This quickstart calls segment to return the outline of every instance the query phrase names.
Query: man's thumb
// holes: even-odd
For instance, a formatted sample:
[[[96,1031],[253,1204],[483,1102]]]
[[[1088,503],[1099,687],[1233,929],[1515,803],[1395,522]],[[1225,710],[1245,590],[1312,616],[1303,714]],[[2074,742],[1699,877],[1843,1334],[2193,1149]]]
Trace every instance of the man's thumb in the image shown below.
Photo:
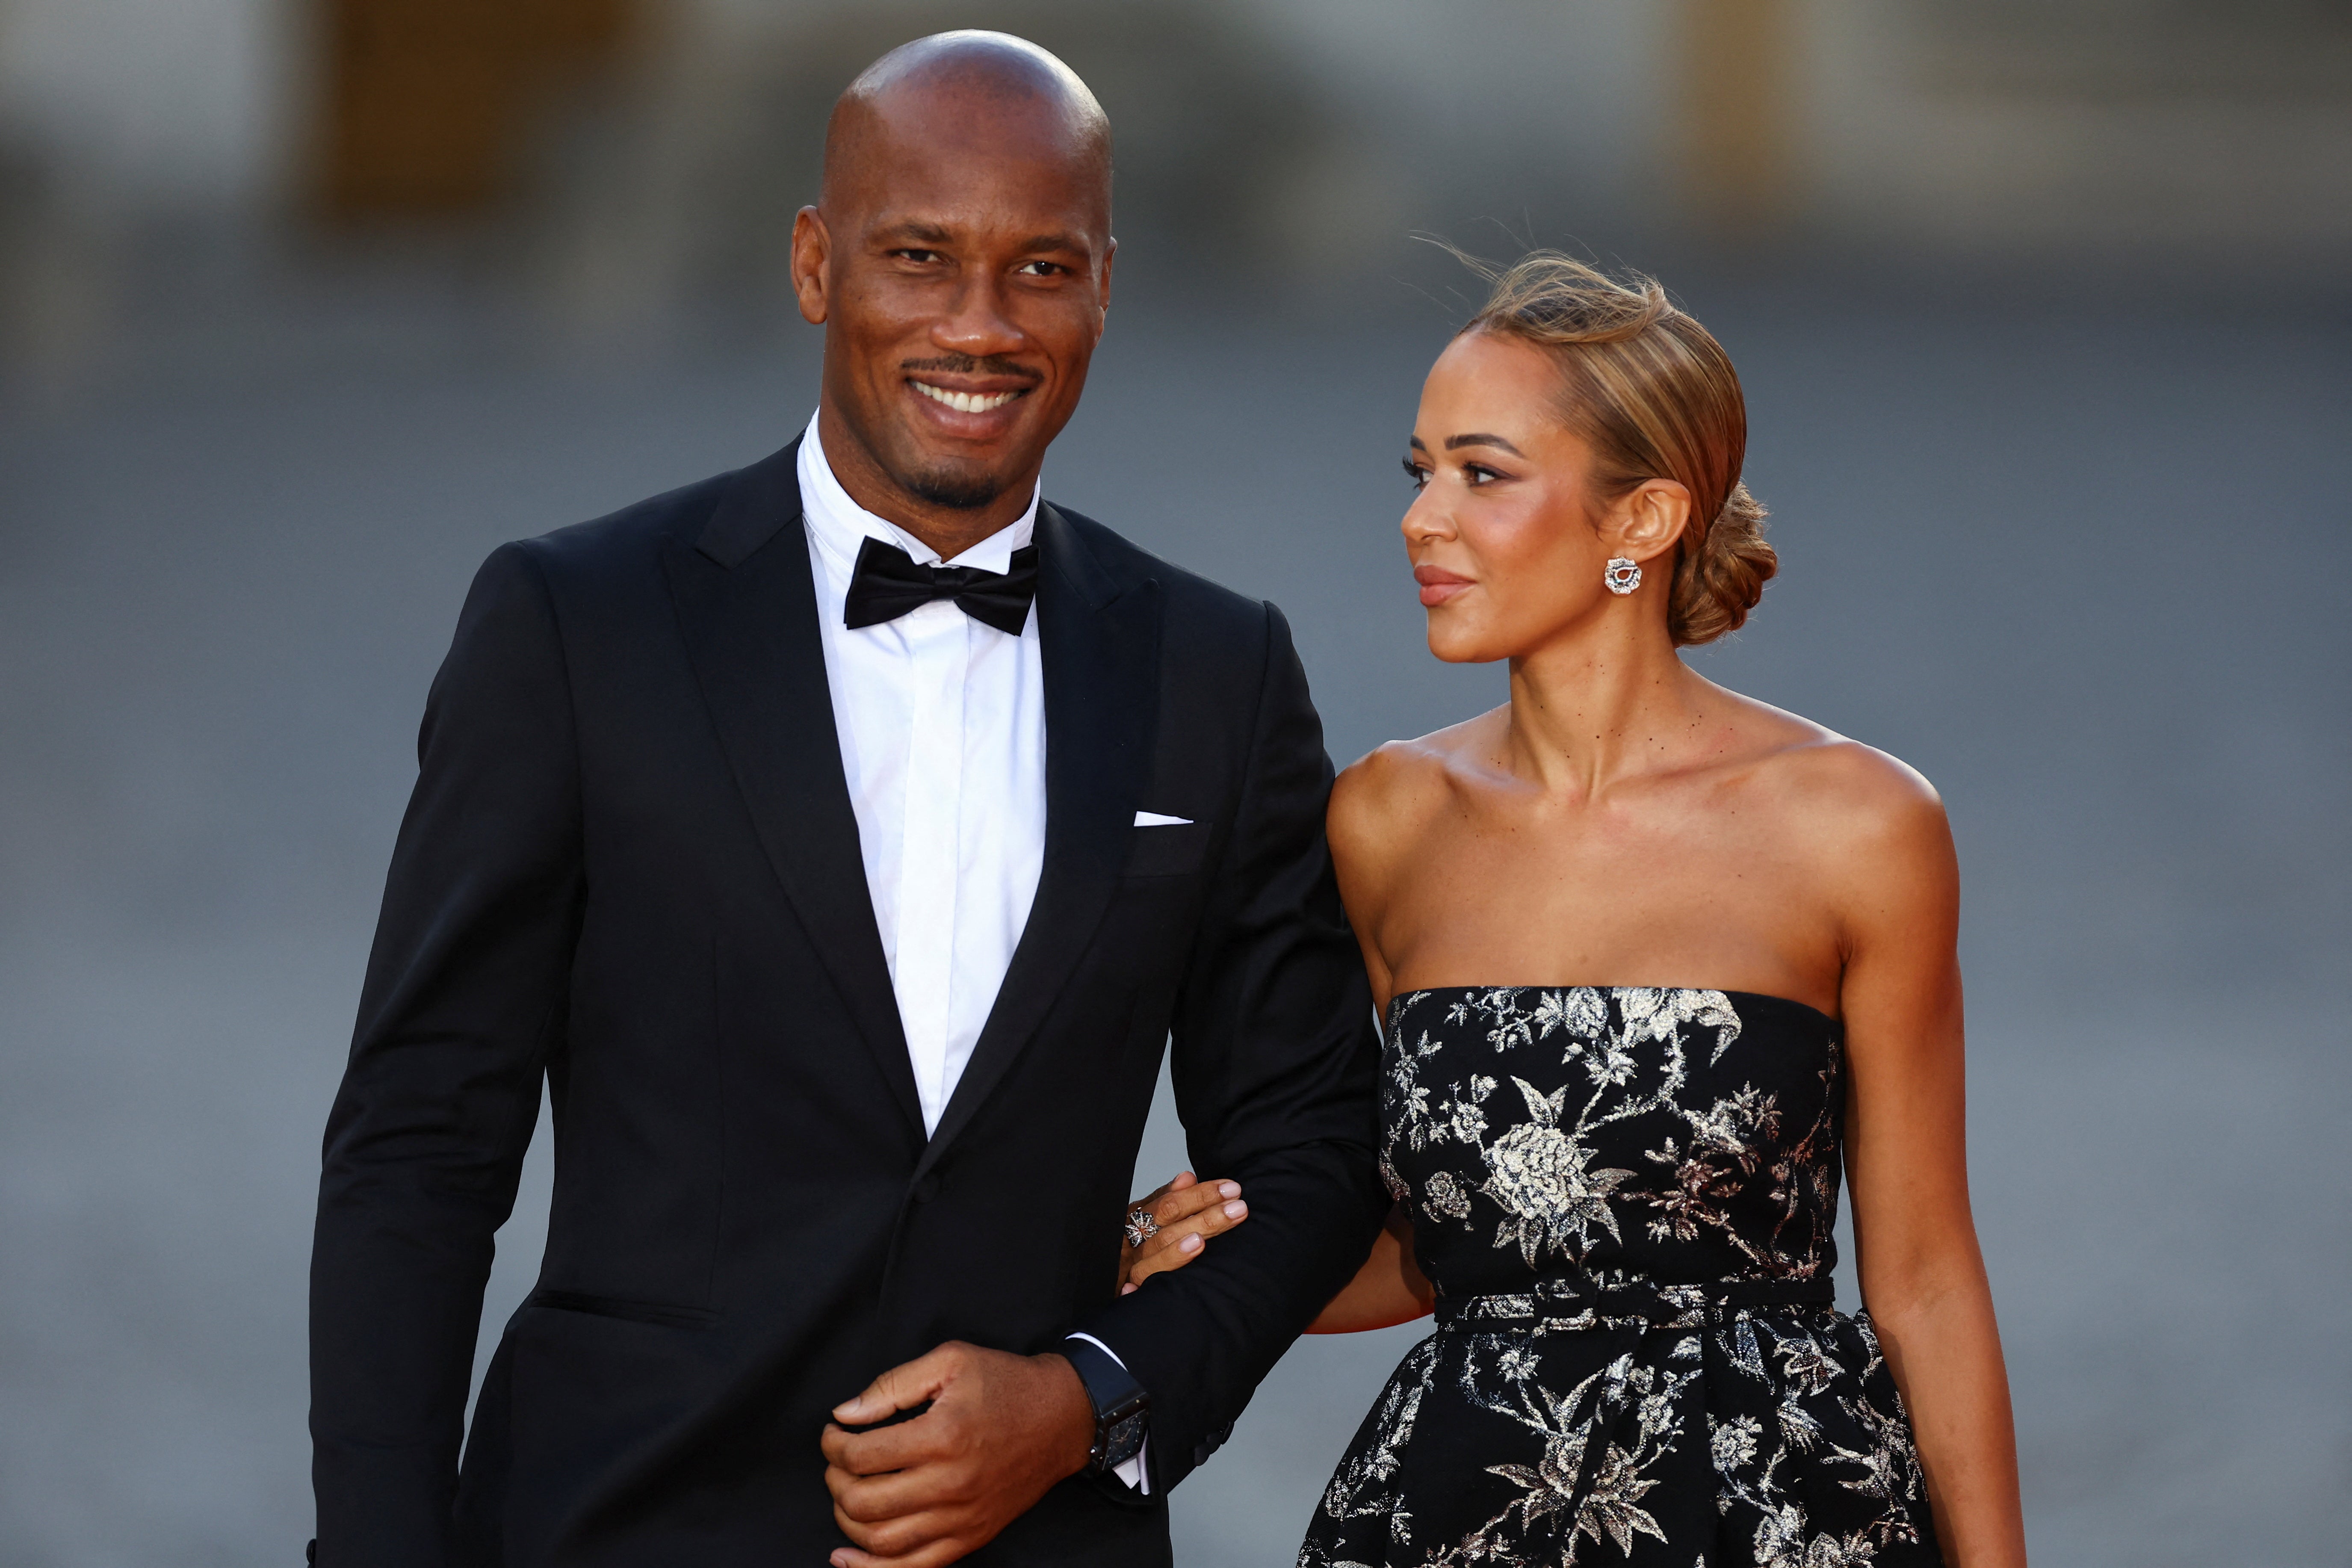
[[[833,1409],[834,1419],[845,1425],[868,1425],[935,1397],[943,1380],[935,1361],[937,1352],[884,1372],[860,1394]]]

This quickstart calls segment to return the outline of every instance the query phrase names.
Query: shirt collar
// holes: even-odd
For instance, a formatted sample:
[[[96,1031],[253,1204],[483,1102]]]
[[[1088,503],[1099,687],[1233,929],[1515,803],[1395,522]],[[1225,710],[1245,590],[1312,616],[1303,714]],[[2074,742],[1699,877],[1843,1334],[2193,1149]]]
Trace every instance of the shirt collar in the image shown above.
[[[857,504],[840,483],[822,448],[817,416],[812,415],[798,457],[798,475],[804,513],[810,531],[830,572],[842,585],[848,582],[863,539],[872,538],[895,545],[919,563],[941,563],[938,554],[916,537]],[[1010,570],[1012,552],[1033,542],[1042,479],[1016,521],[944,563],[1003,574]]]

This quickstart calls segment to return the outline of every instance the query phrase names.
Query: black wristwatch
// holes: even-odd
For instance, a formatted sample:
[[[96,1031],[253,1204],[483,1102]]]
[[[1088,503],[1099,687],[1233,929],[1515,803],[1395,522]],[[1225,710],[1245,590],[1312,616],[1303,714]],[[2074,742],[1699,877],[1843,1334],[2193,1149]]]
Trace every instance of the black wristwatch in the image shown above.
[[[1142,1449],[1148,1426],[1150,1400],[1148,1393],[1118,1360],[1091,1341],[1074,1337],[1064,1340],[1058,1349],[1081,1379],[1095,1410],[1095,1432],[1087,1468],[1090,1474],[1106,1474],[1134,1458]]]

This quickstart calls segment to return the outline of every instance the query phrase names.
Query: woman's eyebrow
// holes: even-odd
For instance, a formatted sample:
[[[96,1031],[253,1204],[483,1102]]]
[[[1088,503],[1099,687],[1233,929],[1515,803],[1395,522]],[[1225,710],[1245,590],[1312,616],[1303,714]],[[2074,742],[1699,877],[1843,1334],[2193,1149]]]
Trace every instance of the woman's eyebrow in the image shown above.
[[[1512,443],[1496,434],[1471,433],[1448,437],[1444,444],[1448,451],[1469,446],[1487,446],[1496,447],[1517,456],[1525,457]]]

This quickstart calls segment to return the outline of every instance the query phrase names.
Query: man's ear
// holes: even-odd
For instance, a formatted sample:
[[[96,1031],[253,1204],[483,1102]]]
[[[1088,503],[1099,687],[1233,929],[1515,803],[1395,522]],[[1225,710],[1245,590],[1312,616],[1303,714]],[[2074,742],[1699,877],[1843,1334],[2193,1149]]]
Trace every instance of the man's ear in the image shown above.
[[[1622,498],[1612,510],[1611,532],[1616,536],[1616,552],[1637,562],[1646,562],[1671,551],[1688,526],[1692,504],[1689,489],[1678,481],[1663,479],[1649,479]]]
[[[800,313],[809,324],[823,324],[827,318],[826,275],[831,246],[829,232],[816,206],[803,206],[796,215],[792,239],[790,263],[792,281]]]

